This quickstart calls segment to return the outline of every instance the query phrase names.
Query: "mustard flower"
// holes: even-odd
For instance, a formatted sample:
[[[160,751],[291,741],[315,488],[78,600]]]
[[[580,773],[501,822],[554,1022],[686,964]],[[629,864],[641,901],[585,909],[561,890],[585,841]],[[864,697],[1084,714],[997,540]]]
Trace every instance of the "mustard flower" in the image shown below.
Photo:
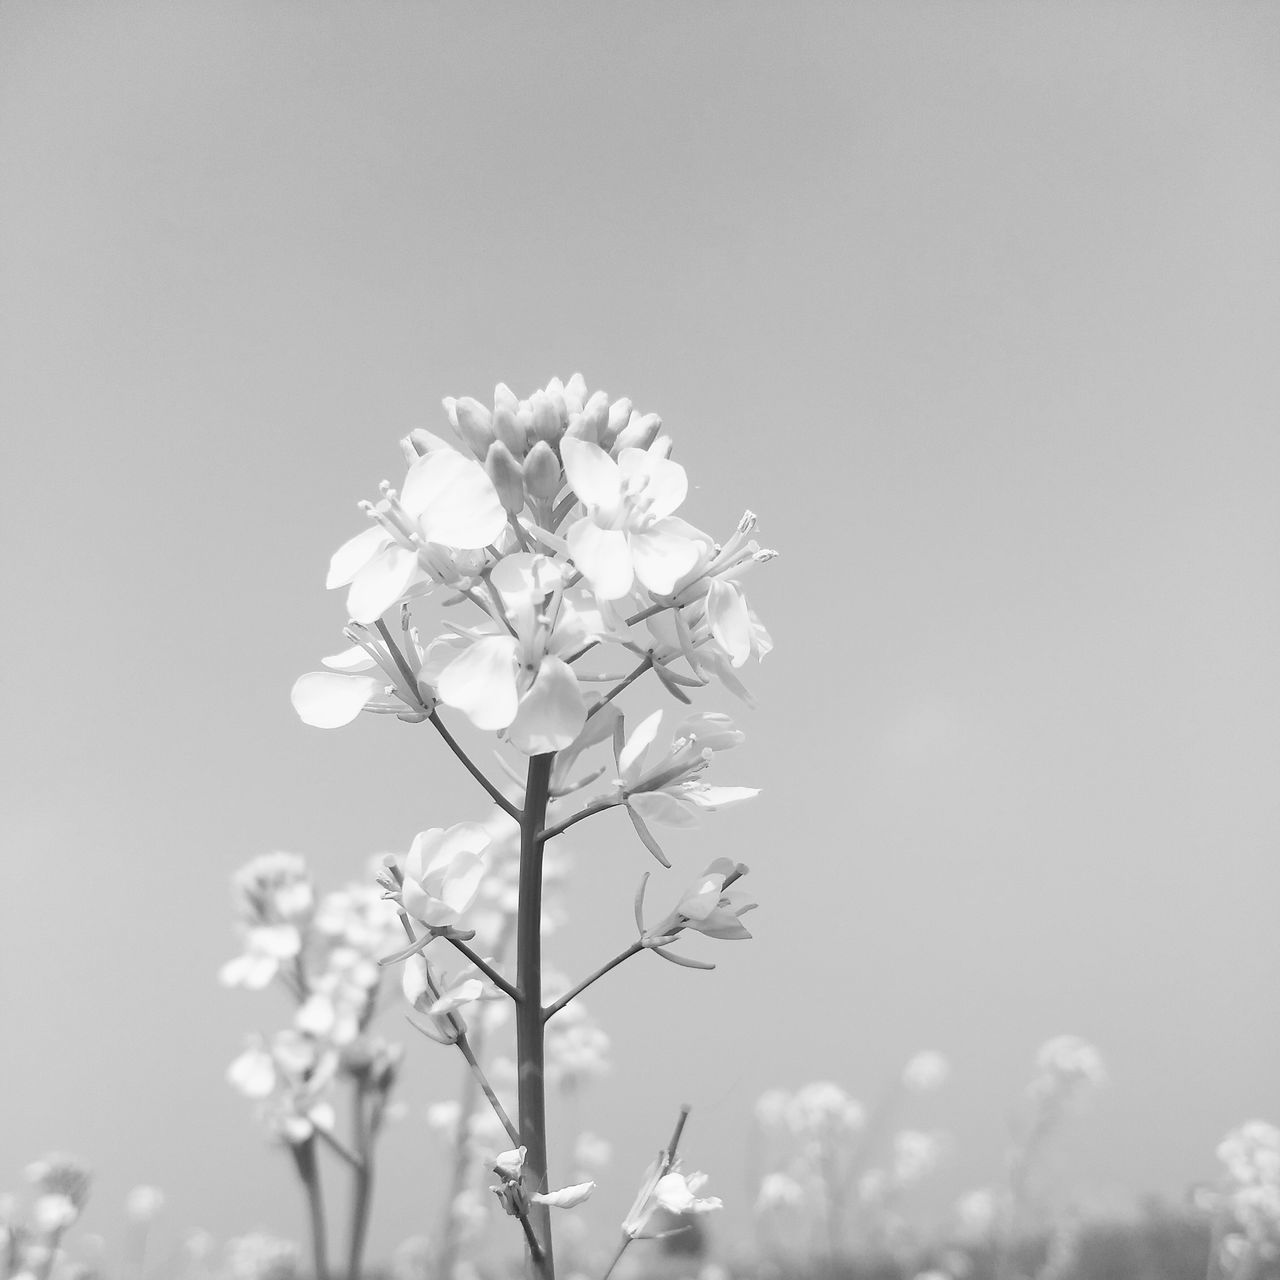
[[[507,525],[507,513],[485,468],[433,437],[426,437],[435,447],[411,464],[400,493],[385,485],[381,501],[364,506],[375,525],[345,542],[332,557],[325,585],[330,588],[348,586],[347,611],[353,621],[369,625],[433,576],[447,581],[479,570],[484,558],[464,557],[460,563],[454,552],[477,551],[493,543]]]
[[[668,458],[658,444],[648,449],[622,449],[616,461],[604,450],[589,441],[566,437],[560,445],[567,481],[585,508],[585,514],[570,526],[565,537],[573,561],[601,600],[617,600],[629,594],[635,581],[656,595],[668,595],[699,560],[697,530],[672,515],[684,500],[689,486],[684,468]]]
[[[481,730],[504,730],[511,743],[528,755],[569,747],[586,723],[587,709],[577,677],[566,660],[598,634],[601,624],[579,592],[578,603],[566,592],[561,570],[544,556],[516,552],[500,561],[488,578],[497,596],[495,607],[498,617],[473,633],[469,643],[441,671],[436,689],[441,701],[464,712]]]
[[[651,1219],[660,1209],[678,1215],[706,1213],[724,1207],[719,1197],[699,1198],[696,1193],[706,1184],[707,1175],[698,1171],[687,1176],[680,1172],[681,1159],[668,1157],[663,1151],[647,1171],[636,1199],[622,1223],[622,1232],[629,1240],[658,1238],[670,1232],[653,1232],[650,1228]]]
[[[446,829],[434,828],[420,833],[415,837],[404,865],[398,900],[409,915],[430,927],[441,928],[455,924],[478,896],[486,865],[484,856],[490,838],[482,823],[463,822]]]
[[[673,936],[687,928],[718,939],[745,939],[753,936],[741,923],[740,917],[757,906],[742,891],[727,887],[746,873],[748,868],[727,858],[718,858],[711,863],[703,874],[684,893],[671,914],[650,932],[653,937]]]

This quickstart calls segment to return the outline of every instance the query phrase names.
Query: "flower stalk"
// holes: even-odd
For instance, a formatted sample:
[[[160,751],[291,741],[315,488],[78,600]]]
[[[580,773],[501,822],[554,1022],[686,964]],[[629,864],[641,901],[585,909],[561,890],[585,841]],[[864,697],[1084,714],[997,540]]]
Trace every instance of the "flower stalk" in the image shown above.
[[[548,1191],[546,1124],[544,1022],[542,1003],[542,875],[544,842],[539,838],[545,823],[554,753],[545,753],[529,758],[524,809],[520,816],[520,859],[517,922],[517,985],[520,995],[516,1010],[520,1142],[527,1150],[525,1167],[534,1192]],[[528,1226],[530,1275],[535,1280],[554,1280],[554,1264],[548,1206],[531,1205]]]

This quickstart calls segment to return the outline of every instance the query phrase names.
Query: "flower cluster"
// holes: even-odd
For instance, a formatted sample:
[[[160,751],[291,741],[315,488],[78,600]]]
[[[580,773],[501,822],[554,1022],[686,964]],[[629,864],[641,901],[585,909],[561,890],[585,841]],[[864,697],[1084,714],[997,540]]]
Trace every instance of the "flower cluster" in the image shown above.
[[[1222,1267],[1227,1274],[1250,1274],[1248,1267],[1280,1258],[1280,1128],[1262,1120],[1252,1120],[1231,1131],[1217,1147],[1217,1156],[1224,1168],[1224,1185],[1214,1207],[1224,1216],[1228,1226],[1222,1237]]]
[[[291,1024],[267,1037],[256,1036],[230,1066],[227,1079],[242,1094],[260,1104],[260,1115],[271,1133],[290,1144],[304,1143],[318,1130],[328,1133],[334,1128],[333,1085],[343,1076],[365,1080],[384,1105],[394,1080],[401,1052],[368,1030],[377,1005],[382,975],[378,960],[394,947],[399,929],[396,915],[372,883],[354,884],[318,899],[303,859],[295,855],[274,852],[254,859],[238,872],[233,881],[244,950],[222,967],[223,984],[259,990],[276,980],[290,992],[295,1006]]]

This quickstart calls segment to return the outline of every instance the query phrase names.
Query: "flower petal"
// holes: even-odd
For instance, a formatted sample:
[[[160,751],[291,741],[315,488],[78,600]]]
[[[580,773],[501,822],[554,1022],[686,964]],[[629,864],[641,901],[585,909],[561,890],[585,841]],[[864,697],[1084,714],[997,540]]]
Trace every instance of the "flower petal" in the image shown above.
[[[324,666],[330,670],[353,674],[377,668],[377,663],[361,645],[355,645],[337,654],[320,659]]]
[[[625,531],[601,529],[590,517],[583,517],[568,530],[567,538],[570,554],[576,566],[588,580],[596,594],[603,600],[619,599],[630,591],[634,578],[631,549]]]
[[[699,546],[673,531],[663,528],[662,522],[657,522],[644,532],[633,532],[630,537],[630,551],[636,576],[647,589],[658,595],[670,595],[679,581],[693,568],[699,557]]]
[[[632,731],[618,757],[617,764],[625,782],[637,781],[643,768],[645,753],[655,738],[664,713],[660,709],[648,716]]]
[[[607,453],[595,444],[566,436],[561,442],[561,455],[566,476],[573,491],[583,503],[590,507],[612,508],[619,502],[622,491],[622,477],[619,467]]]
[[[516,674],[517,641],[511,636],[493,636],[475,641],[441,673],[436,691],[441,701],[464,712],[479,729],[486,730],[504,729],[513,722],[518,711],[518,693]]]
[[[742,591],[730,583],[718,579],[711,582],[706,600],[707,614],[713,636],[727,652],[734,667],[741,667],[752,652],[753,630],[746,601]]]
[[[385,528],[375,524],[345,542],[332,556],[325,584],[326,588],[334,588],[349,584],[356,575],[378,552],[391,543],[392,538]]]
[[[696,825],[696,819],[693,813],[667,792],[660,791],[638,793],[628,796],[627,803],[647,822],[656,822],[662,825],[686,828]]]
[[[380,682],[372,677],[343,675],[336,672],[312,672],[299,677],[291,690],[291,700],[295,710],[304,723],[321,728],[339,727],[353,721],[369,701],[381,688]]]
[[[586,709],[580,685],[572,669],[561,659],[549,656],[544,658],[532,685],[520,702],[517,714],[509,728],[510,741],[521,751],[528,755],[557,751],[573,743],[586,722]]]
[[[356,575],[348,592],[347,607],[349,618],[364,625],[376,622],[388,609],[398,602],[408,587],[418,566],[417,553],[394,542],[387,546],[369,561]]]
[[[593,1181],[583,1183],[544,1193],[533,1193],[529,1198],[532,1202],[558,1208],[573,1208],[587,1200],[595,1189],[597,1184]]]
[[[406,511],[418,519],[426,540],[464,549],[479,549],[494,541],[507,523],[506,513],[495,487],[480,463],[453,450],[431,452],[410,468],[401,493],[401,501]]]
[[[638,476],[645,476],[644,497],[651,515],[656,518],[667,517],[680,506],[687,496],[688,484],[686,471],[680,464],[663,457],[635,448],[624,448],[619,455],[618,463],[624,485]]]

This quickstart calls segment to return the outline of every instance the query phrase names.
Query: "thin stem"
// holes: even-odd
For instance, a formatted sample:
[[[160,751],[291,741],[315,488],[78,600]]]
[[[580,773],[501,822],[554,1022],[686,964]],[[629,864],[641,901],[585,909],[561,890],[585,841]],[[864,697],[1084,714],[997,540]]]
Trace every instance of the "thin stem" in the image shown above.
[[[591,707],[587,714],[588,720],[610,702],[653,666],[653,656],[650,652],[630,673],[617,684],[598,702]]]
[[[468,1039],[465,1022],[455,1013],[451,1012],[446,1015],[453,1035],[453,1043],[458,1047],[485,1095],[515,1145],[520,1145],[520,1132],[511,1121],[483,1071]],[[399,914],[403,930],[412,943],[417,940],[407,914],[402,910]],[[426,971],[427,986],[434,998],[439,998],[439,993],[431,978],[430,968],[424,956],[423,961]]]
[[[329,1280],[325,1217],[322,1192],[319,1177],[315,1151],[315,1136],[290,1146],[306,1194],[311,1242],[313,1269],[316,1280]]]
[[[632,1237],[628,1235],[624,1235],[613,1258],[601,1279],[602,1280],[608,1280],[628,1247],[632,1241]]]
[[[544,843],[559,835],[577,823],[595,814],[624,803],[621,799],[601,799],[593,802],[574,815],[550,828],[538,833],[537,839],[540,843]]]
[[[633,955],[645,950],[644,943],[638,940],[580,982],[573,988],[544,1009],[543,1020],[547,1021],[601,977]]]
[[[495,985],[518,1004],[522,998],[518,989],[492,967],[461,939],[445,934],[447,940]]]
[[[516,1008],[520,1142],[526,1149],[525,1165],[532,1191],[544,1193],[548,1190],[541,935],[542,917],[542,883],[544,842],[538,838],[545,822],[554,752],[530,756],[525,793],[525,805],[520,821],[521,842],[517,920],[517,985],[523,998]],[[531,1234],[541,1247],[541,1259],[530,1249],[530,1274],[537,1280],[555,1280],[549,1207],[535,1204],[530,1213]]]
[[[362,1158],[335,1135],[328,1130],[317,1127],[314,1132],[346,1163],[354,1170],[358,1170],[362,1163]]]
[[[354,1082],[355,1139],[359,1162],[353,1172],[352,1207],[347,1272],[347,1280],[359,1280],[368,1231],[373,1186],[372,1121],[367,1104],[368,1075],[365,1071]]]
[[[510,816],[518,821],[521,816],[521,810],[502,793],[474,763],[454,738],[440,718],[438,712],[434,710],[427,717],[459,760],[467,770],[486,791],[497,805]]]
[[[459,1034],[455,1043],[468,1063],[476,1080],[513,1143],[519,1145],[521,1141],[521,1132],[511,1120],[484,1073],[464,1031]]]
[[[534,1231],[528,1216],[524,1214],[518,1214],[517,1216],[524,1232],[532,1260],[536,1264],[541,1264],[545,1262],[545,1256],[540,1243]]]

